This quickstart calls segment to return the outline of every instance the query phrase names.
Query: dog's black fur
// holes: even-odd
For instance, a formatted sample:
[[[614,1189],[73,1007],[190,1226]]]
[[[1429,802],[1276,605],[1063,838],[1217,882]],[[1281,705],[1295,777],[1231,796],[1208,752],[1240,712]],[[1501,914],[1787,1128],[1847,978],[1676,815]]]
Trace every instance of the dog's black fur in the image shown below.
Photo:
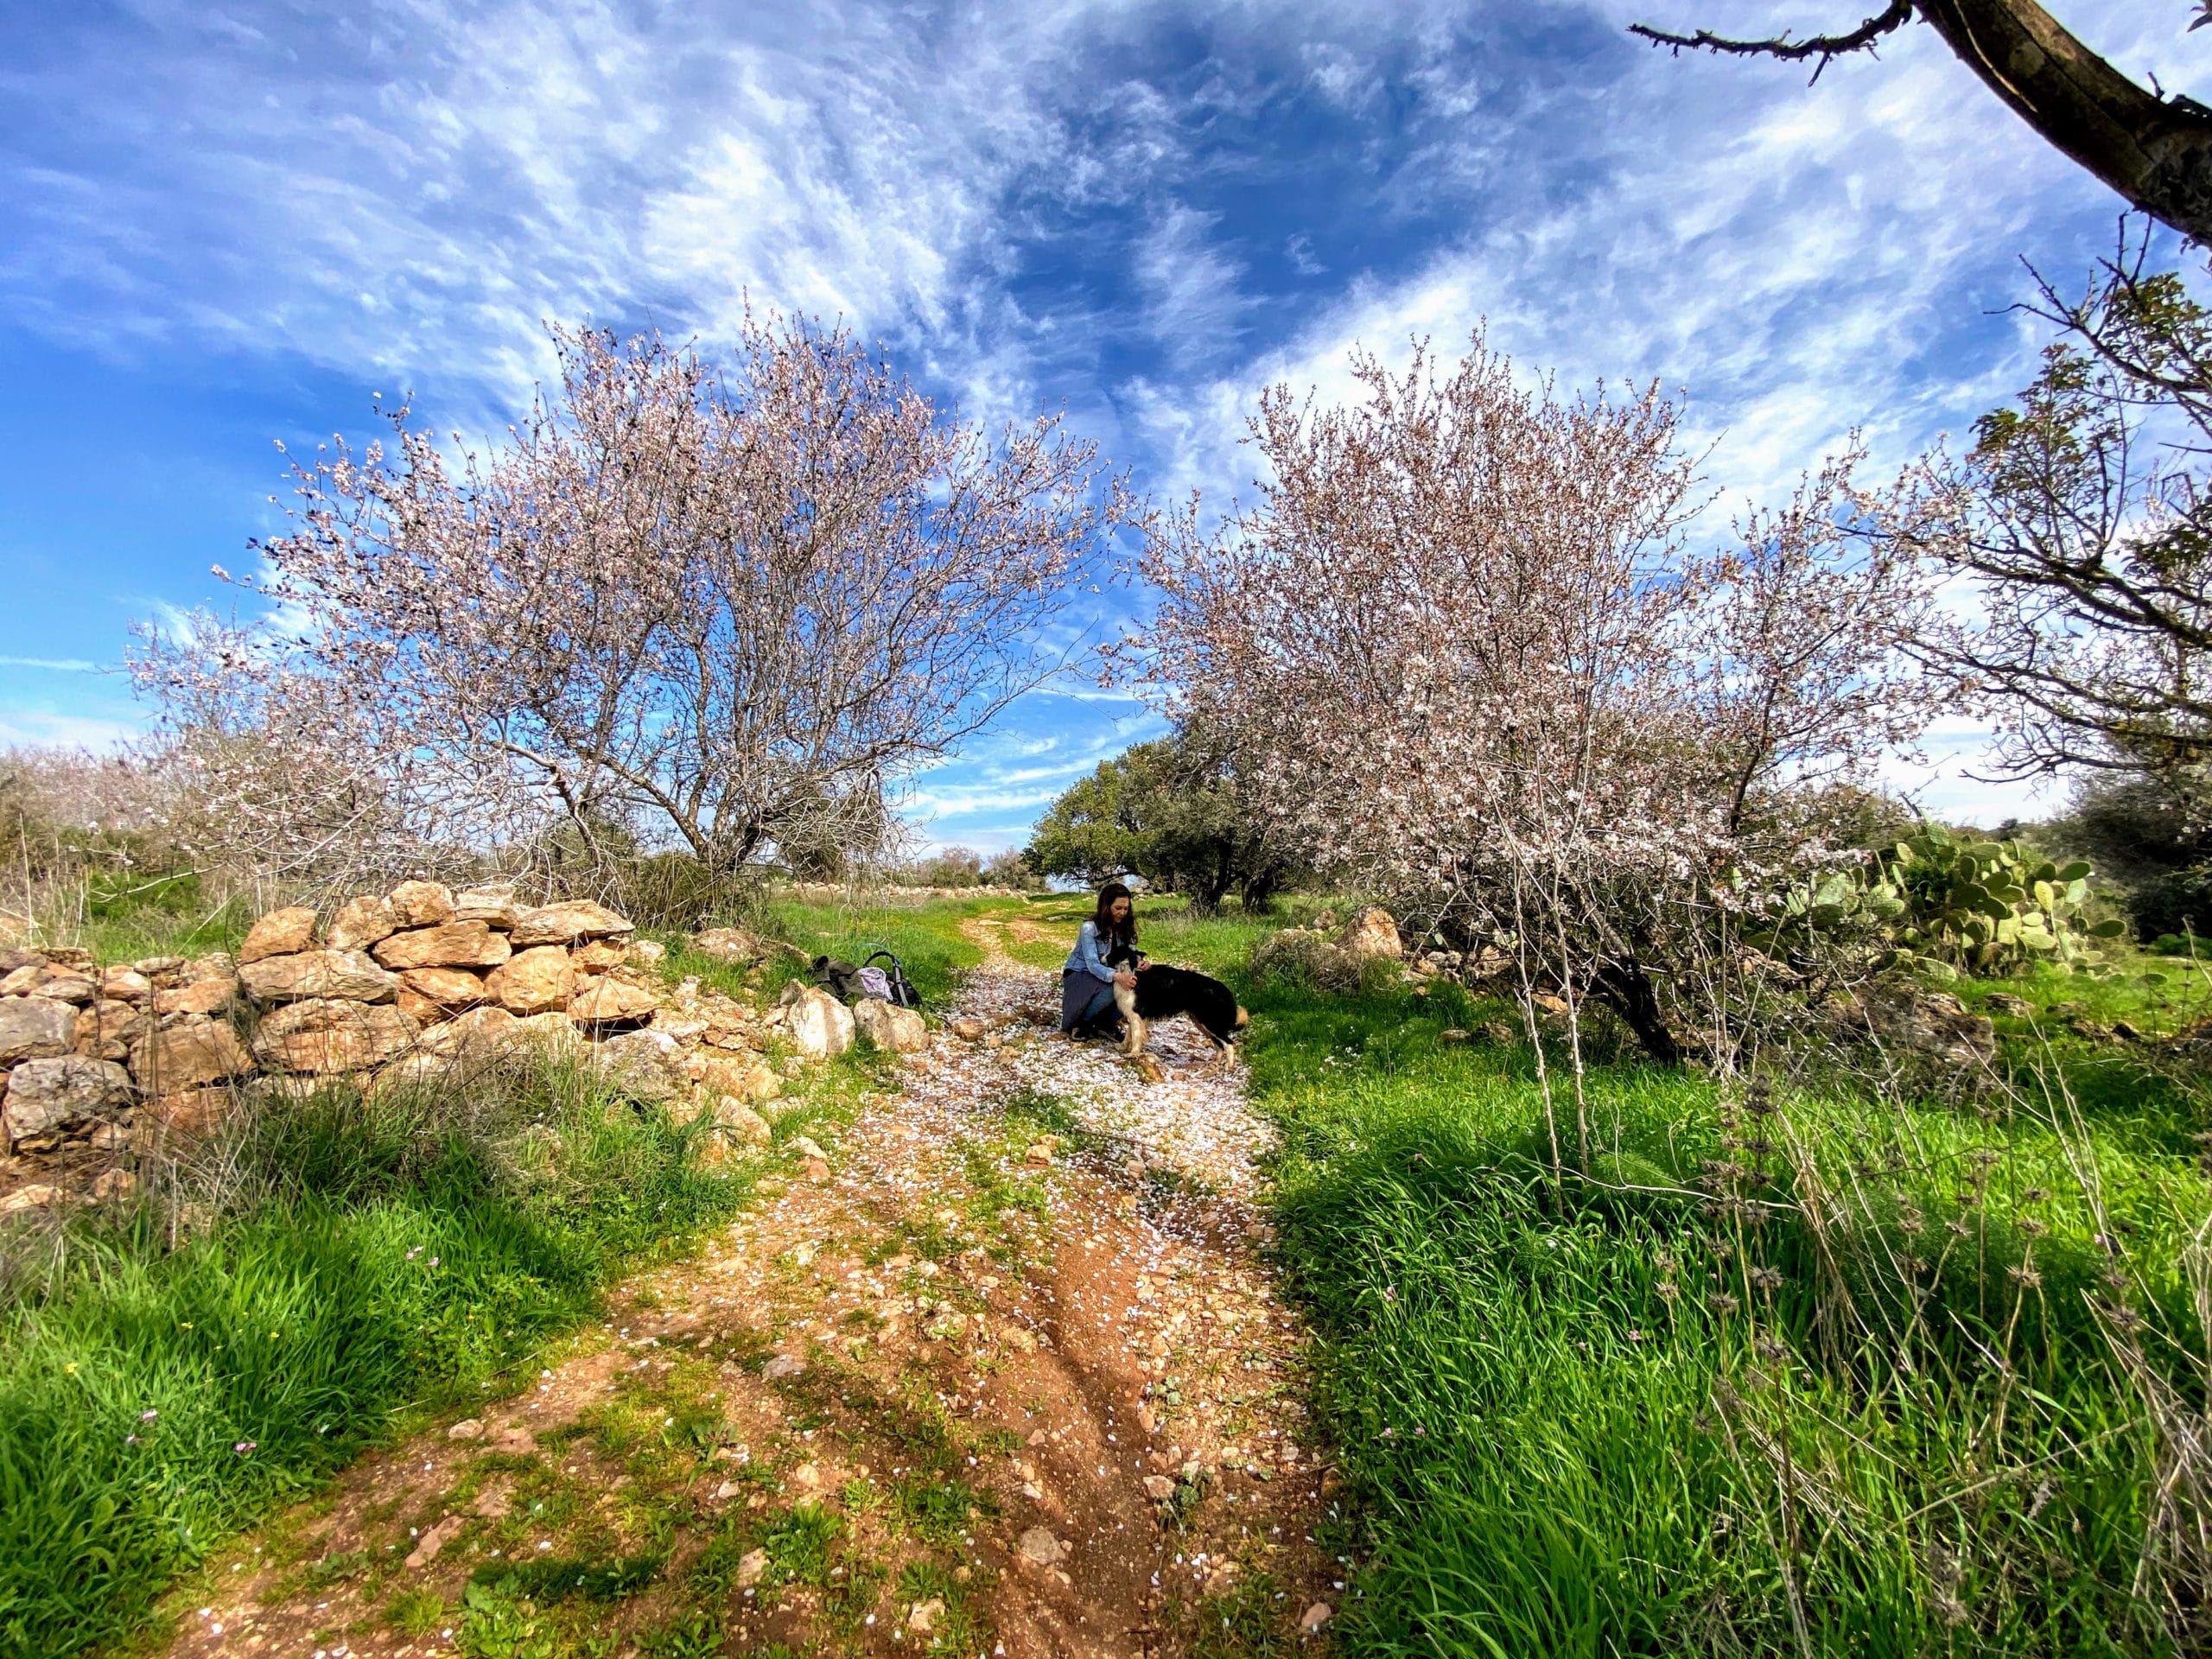
[[[1122,1052],[1132,1058],[1143,1050],[1150,1023],[1181,1015],[1191,1020],[1216,1046],[1224,1065],[1235,1064],[1235,1046],[1249,1018],[1226,984],[1203,973],[1165,965],[1151,965],[1136,973],[1135,988],[1116,988],[1116,1003],[1126,1023]],[[1136,968],[1145,959],[1125,946],[1119,946],[1104,958],[1109,966]]]

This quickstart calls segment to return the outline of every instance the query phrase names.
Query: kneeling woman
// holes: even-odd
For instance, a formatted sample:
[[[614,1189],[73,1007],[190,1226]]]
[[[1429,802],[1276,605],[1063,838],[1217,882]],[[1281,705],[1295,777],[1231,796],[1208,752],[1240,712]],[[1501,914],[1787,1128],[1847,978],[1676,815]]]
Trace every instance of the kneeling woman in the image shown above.
[[[1124,885],[1113,881],[1100,890],[1094,918],[1083,922],[1076,945],[1064,967],[1060,1029],[1078,1038],[1119,1036],[1122,1021],[1113,999],[1116,985],[1134,988],[1136,977],[1131,968],[1109,966],[1106,959],[1120,950],[1135,958],[1137,933],[1131,893]]]

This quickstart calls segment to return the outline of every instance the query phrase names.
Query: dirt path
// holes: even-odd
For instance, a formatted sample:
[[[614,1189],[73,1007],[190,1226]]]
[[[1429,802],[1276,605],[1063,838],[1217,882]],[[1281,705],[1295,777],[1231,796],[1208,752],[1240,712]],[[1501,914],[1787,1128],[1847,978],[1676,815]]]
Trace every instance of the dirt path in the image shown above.
[[[1255,1158],[1266,1138],[1235,1080],[1192,1070],[1211,1051],[1178,1026],[1154,1039],[1168,1077],[1149,1086],[1105,1052],[1059,1039],[1052,976],[1015,965],[981,928],[986,965],[965,982],[956,1024],[899,1069],[833,1147],[796,1139],[775,1154],[788,1166],[744,1217],[700,1255],[623,1285],[610,1324],[547,1366],[533,1391],[352,1468],[334,1491],[219,1556],[183,1606],[173,1651],[392,1659],[459,1650],[504,1656],[815,1653],[1119,1656],[1316,1651],[1338,1594],[1320,1538],[1334,1484],[1302,1414],[1301,1332],[1269,1287]]]

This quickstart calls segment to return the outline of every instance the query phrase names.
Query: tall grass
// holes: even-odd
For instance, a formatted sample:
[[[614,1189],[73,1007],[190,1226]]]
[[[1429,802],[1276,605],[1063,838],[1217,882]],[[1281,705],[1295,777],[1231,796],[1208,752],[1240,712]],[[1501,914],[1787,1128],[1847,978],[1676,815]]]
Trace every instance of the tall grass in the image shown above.
[[[690,1130],[607,1093],[586,1073],[546,1060],[370,1099],[337,1086],[303,1100],[272,1099],[188,1162],[161,1173],[134,1207],[75,1217],[61,1230],[9,1240],[0,1329],[0,1655],[58,1656],[125,1633],[141,1621],[164,1584],[237,1526],[315,1484],[416,1411],[480,1393],[505,1368],[594,1310],[599,1287],[618,1266],[668,1247],[738,1204],[747,1180],[704,1172],[688,1156]]]
[[[1340,1629],[1347,1651],[1367,1654],[2163,1653],[2202,1639],[2201,1464],[2185,1442],[2205,1408],[2204,1178],[2173,1149],[2165,1110],[2090,1123],[2069,1103],[2063,1071],[1993,1081],[1976,1107],[1914,1107],[1830,1087],[1740,1086],[1618,1060],[1591,1068],[1587,1106],[1606,1148],[1586,1178],[1553,1183],[1531,1051],[1439,1043],[1438,1031],[1497,1013],[1446,993],[1332,998],[1289,985],[1252,986],[1254,1090],[1286,1137],[1277,1173],[1285,1255],[1323,1338],[1324,1403],[1365,1513],[1366,1567]]]

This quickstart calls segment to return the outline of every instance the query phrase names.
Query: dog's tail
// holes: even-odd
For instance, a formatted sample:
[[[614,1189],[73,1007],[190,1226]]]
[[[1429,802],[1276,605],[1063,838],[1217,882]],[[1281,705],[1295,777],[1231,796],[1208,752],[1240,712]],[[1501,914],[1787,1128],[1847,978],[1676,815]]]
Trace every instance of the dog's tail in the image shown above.
[[[1249,1016],[1248,1011],[1239,1004],[1236,1009],[1235,1027],[1241,1031],[1249,1025]]]

